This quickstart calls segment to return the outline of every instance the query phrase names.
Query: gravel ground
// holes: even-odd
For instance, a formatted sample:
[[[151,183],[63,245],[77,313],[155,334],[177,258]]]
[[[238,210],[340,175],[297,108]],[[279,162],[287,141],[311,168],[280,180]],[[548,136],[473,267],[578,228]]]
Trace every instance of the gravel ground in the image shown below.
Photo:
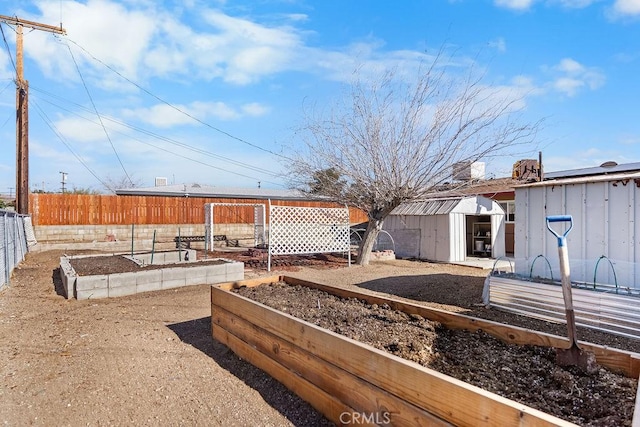
[[[309,406],[268,376],[242,360],[211,338],[209,287],[204,285],[103,300],[66,300],[61,295],[61,284],[58,274],[60,251],[32,252],[13,274],[10,285],[0,293],[0,338],[3,343],[0,388],[0,421],[7,425],[208,425],[244,426],[249,425],[291,426],[328,425],[327,421]],[[316,282],[391,294],[429,305],[561,335],[566,335],[566,327],[519,317],[480,307],[482,286],[486,272],[472,268],[408,261],[376,262],[369,266],[344,268],[344,260],[320,257],[299,262],[283,259],[271,273],[258,269],[246,269],[246,278],[285,274]],[[640,352],[640,342],[579,329],[579,339]]]

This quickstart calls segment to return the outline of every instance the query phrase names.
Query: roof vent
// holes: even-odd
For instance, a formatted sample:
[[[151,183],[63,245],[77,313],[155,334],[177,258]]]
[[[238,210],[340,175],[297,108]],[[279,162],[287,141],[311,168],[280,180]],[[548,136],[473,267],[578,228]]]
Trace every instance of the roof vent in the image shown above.
[[[166,177],[156,177],[155,180],[155,185],[156,187],[161,186],[166,186],[168,183],[168,181]]]
[[[613,161],[608,161],[601,164],[600,167],[607,168],[614,167],[618,165],[617,162]]]
[[[485,180],[485,162],[480,162],[463,161],[452,164],[453,171],[452,175],[454,180],[458,181]]]

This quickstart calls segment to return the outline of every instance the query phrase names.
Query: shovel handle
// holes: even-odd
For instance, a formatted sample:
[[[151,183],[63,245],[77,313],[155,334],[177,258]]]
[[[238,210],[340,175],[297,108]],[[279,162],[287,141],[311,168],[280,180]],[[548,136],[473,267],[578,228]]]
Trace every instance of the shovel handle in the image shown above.
[[[577,337],[572,297],[568,251],[566,243],[566,237],[572,228],[573,224],[573,220],[571,215],[546,216],[546,224],[549,231],[557,237],[558,241],[559,264],[561,273],[562,290],[565,307],[569,341],[577,348]],[[569,222],[569,226],[562,235],[552,229],[550,224],[556,222]]]
[[[558,246],[560,247],[565,245],[565,241],[566,237],[571,230],[573,226],[573,220],[572,215],[553,215],[546,217],[546,225],[548,229],[558,240]],[[556,222],[569,222],[569,226],[563,234],[558,233],[551,227],[551,223],[555,223]]]

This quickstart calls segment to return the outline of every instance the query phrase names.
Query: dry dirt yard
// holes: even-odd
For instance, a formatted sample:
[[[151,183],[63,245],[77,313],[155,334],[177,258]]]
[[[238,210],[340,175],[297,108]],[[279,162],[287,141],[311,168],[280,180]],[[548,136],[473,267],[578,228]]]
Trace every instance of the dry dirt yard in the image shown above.
[[[12,277],[10,286],[0,292],[0,337],[1,341],[0,422],[11,426],[34,425],[207,425],[244,426],[248,425],[291,426],[330,425],[322,416],[267,375],[237,357],[225,347],[211,338],[209,286],[204,285],[103,300],[66,300],[61,295],[61,284],[58,274],[60,251],[30,253]],[[316,282],[391,294],[429,305],[565,336],[566,327],[514,316],[479,306],[485,272],[477,269],[410,261],[377,262],[367,267],[347,267],[339,260],[327,259],[310,261],[311,266],[298,266],[291,262],[283,262],[273,271],[247,269],[246,278],[285,274]],[[578,330],[579,339],[639,352],[640,342],[604,334]]]

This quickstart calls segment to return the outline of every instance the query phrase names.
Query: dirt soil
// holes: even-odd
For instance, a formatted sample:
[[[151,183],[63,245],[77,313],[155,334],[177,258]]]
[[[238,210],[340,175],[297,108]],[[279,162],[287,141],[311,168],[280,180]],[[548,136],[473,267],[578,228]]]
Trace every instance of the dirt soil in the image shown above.
[[[331,424],[312,408],[270,377],[239,358],[211,337],[209,285],[202,285],[101,300],[65,300],[58,269],[61,251],[29,252],[26,260],[15,270],[9,286],[0,292],[0,356],[3,362],[0,366],[0,422],[10,426],[35,425],[134,425],[321,426]],[[273,271],[266,272],[264,254],[236,252],[208,255],[247,261],[246,278],[284,274],[311,281],[380,294],[389,294],[423,304],[565,336],[566,327],[484,308],[480,305],[483,280],[488,272],[473,268],[402,260],[374,263],[366,267],[346,267],[346,259],[338,257],[286,257],[275,261]],[[640,352],[640,341],[578,328],[579,339],[633,351]],[[562,374],[555,380],[569,386],[575,379]],[[586,385],[578,383],[574,393],[580,395]],[[544,395],[545,400],[552,400],[554,396]],[[398,339],[398,349],[405,342]]]
[[[445,329],[440,323],[391,309],[388,305],[371,305],[357,299],[340,298],[319,290],[278,282],[254,287],[234,290],[239,294],[314,324],[406,359],[574,423],[587,426],[631,426],[636,394],[637,380],[614,374],[605,369],[589,374],[575,367],[561,368],[555,363],[555,349],[532,346],[508,345],[482,332],[473,333]]]

